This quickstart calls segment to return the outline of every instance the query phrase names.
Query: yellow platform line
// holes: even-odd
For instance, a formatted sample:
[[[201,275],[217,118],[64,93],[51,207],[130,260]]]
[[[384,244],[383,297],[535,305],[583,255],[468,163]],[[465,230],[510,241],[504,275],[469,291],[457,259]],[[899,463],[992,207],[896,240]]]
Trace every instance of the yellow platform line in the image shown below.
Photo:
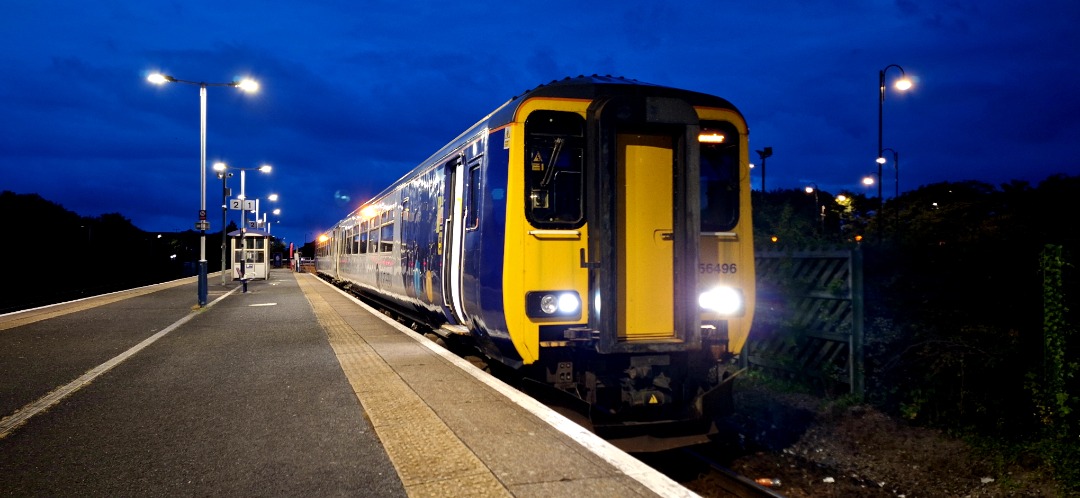
[[[409,497],[481,496],[513,496],[492,472],[445,424],[420,397],[333,308],[319,292],[327,287],[312,280],[315,276],[297,276],[297,280],[314,311],[319,323],[325,331],[339,362],[367,416],[397,472]]]

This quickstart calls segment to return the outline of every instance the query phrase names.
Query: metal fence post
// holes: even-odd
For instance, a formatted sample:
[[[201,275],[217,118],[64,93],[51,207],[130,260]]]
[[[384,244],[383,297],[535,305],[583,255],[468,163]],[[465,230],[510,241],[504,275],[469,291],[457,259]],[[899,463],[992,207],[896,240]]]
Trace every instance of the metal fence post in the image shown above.
[[[863,348],[864,342],[864,307],[863,256],[861,248],[856,248],[851,251],[849,262],[849,287],[851,291],[852,309],[852,315],[851,334],[849,351],[850,357],[849,368],[851,393],[862,399],[865,393],[864,356]]]

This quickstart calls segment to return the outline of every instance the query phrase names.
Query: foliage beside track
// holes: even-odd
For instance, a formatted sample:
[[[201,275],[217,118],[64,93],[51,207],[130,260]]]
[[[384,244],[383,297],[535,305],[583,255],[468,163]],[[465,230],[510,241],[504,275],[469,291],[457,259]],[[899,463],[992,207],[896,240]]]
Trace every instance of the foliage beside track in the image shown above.
[[[805,248],[861,245],[864,253],[866,296],[866,346],[867,400],[882,409],[920,425],[942,428],[994,441],[993,446],[1012,448],[1008,455],[1054,472],[1060,482],[1080,483],[1080,366],[1080,345],[1076,333],[1076,310],[1080,310],[1080,291],[1076,263],[1080,248],[1080,205],[1080,176],[1053,176],[1034,186],[1018,181],[996,187],[976,181],[927,185],[887,201],[878,210],[878,200],[849,192],[846,203],[835,202],[833,193],[818,192],[819,204],[803,191],[772,191],[754,198],[757,248],[772,246]]]

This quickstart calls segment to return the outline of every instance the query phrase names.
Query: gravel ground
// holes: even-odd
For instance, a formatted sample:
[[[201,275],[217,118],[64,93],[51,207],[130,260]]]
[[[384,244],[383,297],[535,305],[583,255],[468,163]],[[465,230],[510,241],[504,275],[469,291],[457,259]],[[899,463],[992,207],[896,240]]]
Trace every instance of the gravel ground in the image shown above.
[[[733,470],[752,479],[777,480],[774,490],[788,497],[847,497],[852,496],[959,497],[1064,496],[1053,482],[1035,470],[1018,467],[997,469],[962,441],[935,430],[910,426],[863,404],[841,408],[813,396],[771,392],[754,379],[740,380],[736,387],[738,413],[731,418],[732,441],[744,451],[729,464]],[[684,484],[703,496],[720,496],[710,492],[709,477]]]

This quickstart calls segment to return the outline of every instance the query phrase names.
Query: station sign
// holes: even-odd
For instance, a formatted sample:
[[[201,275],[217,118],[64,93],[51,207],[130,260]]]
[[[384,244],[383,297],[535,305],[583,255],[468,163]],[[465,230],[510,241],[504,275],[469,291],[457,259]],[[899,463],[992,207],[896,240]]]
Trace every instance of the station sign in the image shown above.
[[[229,209],[233,210],[254,211],[256,208],[256,200],[252,200],[234,199],[229,199]]]

